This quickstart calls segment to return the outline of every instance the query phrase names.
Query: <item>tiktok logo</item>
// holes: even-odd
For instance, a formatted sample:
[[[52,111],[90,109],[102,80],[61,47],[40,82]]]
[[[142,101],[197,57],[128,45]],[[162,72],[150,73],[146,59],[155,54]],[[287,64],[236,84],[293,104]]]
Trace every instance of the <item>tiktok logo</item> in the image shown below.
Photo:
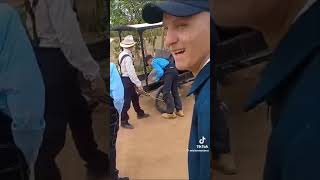
[[[206,139],[203,135],[202,137],[199,141],[200,144],[204,144],[204,142]]]
[[[208,149],[208,145],[205,145],[205,141],[206,139],[203,135],[201,139],[199,139],[199,144],[201,145],[197,145],[197,148],[200,149]]]

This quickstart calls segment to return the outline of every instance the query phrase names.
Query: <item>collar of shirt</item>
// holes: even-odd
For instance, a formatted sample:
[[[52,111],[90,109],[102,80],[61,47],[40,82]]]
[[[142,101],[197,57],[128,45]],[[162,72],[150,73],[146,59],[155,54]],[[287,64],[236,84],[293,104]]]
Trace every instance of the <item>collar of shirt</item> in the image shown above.
[[[295,18],[292,23],[293,25],[297,20],[297,19],[309,9],[310,9],[311,6],[316,2],[318,1],[316,0],[308,0],[305,4],[304,6],[299,12]]]
[[[258,104],[265,100],[278,90],[286,79],[292,75],[299,66],[307,60],[308,55],[320,46],[320,35],[319,37],[320,27],[319,19],[320,17],[320,1],[316,1],[314,5],[310,7],[308,11],[301,16],[292,26],[287,34],[281,41],[279,45],[275,50],[273,54],[273,58],[271,62],[266,67],[256,88],[254,93],[246,104],[245,110],[249,110],[253,108]]]
[[[196,77],[194,81],[190,90],[189,91],[187,96],[189,96],[194,93],[200,90],[203,84],[208,80],[209,80],[210,76],[210,57],[209,60],[201,70],[197,76]]]
[[[201,69],[207,64],[210,62],[210,54],[208,59],[201,68]]]

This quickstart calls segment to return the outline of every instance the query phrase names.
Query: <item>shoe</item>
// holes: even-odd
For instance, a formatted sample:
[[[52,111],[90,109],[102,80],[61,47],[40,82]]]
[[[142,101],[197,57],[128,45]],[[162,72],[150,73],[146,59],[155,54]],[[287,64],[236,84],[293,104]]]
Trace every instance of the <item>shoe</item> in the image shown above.
[[[177,117],[175,113],[169,114],[171,113],[163,113],[162,116],[163,118],[170,119],[175,119]]]
[[[226,175],[233,175],[237,174],[238,171],[233,157],[230,153],[225,153],[227,154],[220,154],[218,159],[217,159],[215,163],[216,165],[213,166],[213,168],[222,173]]]
[[[182,117],[184,117],[184,113],[183,110],[180,110],[176,112],[176,115]]]
[[[126,124],[121,124],[121,128],[122,127],[126,129],[134,129],[134,126],[129,123],[124,123]]]
[[[141,115],[138,115],[137,118],[140,119],[146,118],[150,116],[151,115],[145,113]]]

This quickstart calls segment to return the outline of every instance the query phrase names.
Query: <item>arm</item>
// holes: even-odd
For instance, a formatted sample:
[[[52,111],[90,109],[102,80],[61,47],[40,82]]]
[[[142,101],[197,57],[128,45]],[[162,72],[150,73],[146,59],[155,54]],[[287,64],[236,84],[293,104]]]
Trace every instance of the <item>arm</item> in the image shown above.
[[[123,107],[124,101],[124,89],[120,75],[119,75],[115,64],[110,63],[110,94],[113,99],[114,99],[114,103],[115,107],[117,110],[120,115]]]
[[[265,179],[272,177],[272,170],[274,173],[274,167],[280,166],[279,171],[283,180],[319,180],[320,144],[320,133],[319,129],[320,125],[319,101],[320,97],[319,93],[320,91],[320,75],[319,71],[320,65],[320,50],[315,50],[308,58],[308,64],[303,69],[304,72],[295,77],[295,80],[290,82],[289,87],[290,87],[286,94],[285,106],[282,106],[283,111],[274,117],[279,122],[274,130],[269,142],[268,147],[269,154],[267,155],[266,168]],[[281,159],[277,157],[281,155]]]
[[[14,140],[16,145],[23,153],[31,170],[36,160],[39,149],[42,141],[42,137],[45,125],[44,116],[44,102],[45,95],[43,82],[33,50],[17,13],[13,11],[10,14],[10,21],[7,26],[7,34],[5,34],[5,41],[3,46],[2,52],[6,52],[6,56],[0,55],[7,62],[7,72],[6,77],[0,77],[5,79],[7,83],[4,86],[11,90],[7,94],[7,106],[11,117],[13,121],[12,124],[12,131]]]
[[[198,118],[198,137],[199,141],[202,137],[206,137],[204,144],[204,145],[208,145],[208,150],[211,150],[210,128],[210,98],[206,98],[203,102],[199,103],[201,104],[201,108],[198,108],[197,114]],[[199,153],[200,157],[200,168],[199,166],[200,172],[199,176],[200,175],[199,179],[208,180],[210,179],[211,165],[211,153],[210,151],[208,152],[201,152]]]
[[[162,76],[163,76],[164,72],[160,65],[156,62],[158,61],[154,61],[152,62],[152,66],[156,71],[156,81],[159,81]]]
[[[50,19],[52,23],[54,29],[57,33],[57,37],[61,44],[61,48],[69,62],[76,68],[81,72],[82,72],[85,78],[91,80],[95,79],[96,77],[100,77],[99,70],[100,72],[99,66],[92,57],[83,39],[78,22],[76,18],[76,14],[72,10],[71,2],[67,0],[45,0],[48,6]]]
[[[139,80],[135,71],[135,69],[133,65],[131,57],[126,57],[123,61],[124,64],[128,73],[130,79],[137,87],[141,87],[142,85],[141,86],[141,81]]]
[[[210,165],[211,165],[210,138],[210,98],[206,98],[206,99],[196,103],[194,107],[193,117],[192,122],[189,141],[188,163],[189,175],[189,180],[210,180],[210,174],[211,170]],[[206,139],[202,145],[206,145],[209,147],[209,152],[200,152],[203,150],[208,150],[204,148],[198,148],[198,145],[201,145],[199,141],[204,137]]]

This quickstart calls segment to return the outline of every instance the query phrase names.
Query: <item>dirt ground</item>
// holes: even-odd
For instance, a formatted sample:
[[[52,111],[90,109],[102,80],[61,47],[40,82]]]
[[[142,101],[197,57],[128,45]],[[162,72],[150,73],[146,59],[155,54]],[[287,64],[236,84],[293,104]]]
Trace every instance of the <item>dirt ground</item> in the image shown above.
[[[168,180],[183,180],[188,179],[187,166],[187,148],[193,105],[194,101],[193,97],[185,97],[190,84],[183,86],[180,92],[183,98],[184,111],[186,116],[183,118],[180,117],[174,120],[168,120],[161,118],[160,113],[155,109],[154,100],[149,97],[141,97],[141,107],[152,116],[146,119],[138,120],[132,108],[130,111],[130,121],[136,129],[130,130],[120,128],[118,136],[117,151],[117,161],[121,176],[128,176],[132,179],[155,180],[165,179]],[[253,68],[237,72],[230,75],[230,83],[222,89],[223,99],[229,106],[231,110],[231,118],[229,122],[231,133],[231,143],[236,162],[239,168],[239,174],[232,176],[227,176],[215,171],[212,179],[217,180],[260,180],[262,175],[267,142],[268,137],[270,130],[270,125],[266,118],[267,116],[267,109],[265,105],[260,105],[255,109],[248,113],[243,112],[242,108],[245,101],[254,88],[259,76],[262,66],[258,66]],[[68,131],[68,134],[65,147],[57,160],[63,175],[63,180],[87,180],[85,168],[76,151],[72,140]],[[101,112],[95,113],[94,127],[96,137],[101,149],[106,150],[106,128],[107,130],[106,121]]]
[[[142,97],[140,100],[141,105],[144,110],[151,115],[149,118],[143,119],[137,119],[133,108],[130,109],[130,121],[135,127],[135,129],[131,130],[120,128],[118,136],[117,153],[117,159],[118,167],[121,176],[127,176],[131,179],[157,180],[164,179],[188,179],[187,164],[187,150],[194,100],[192,96],[186,98],[187,90],[190,88],[191,84],[185,84],[180,91],[182,98],[183,108],[185,113],[185,117],[179,117],[173,120],[163,119],[160,114],[155,108],[153,99],[149,97]]]
[[[140,102],[143,109],[151,115],[148,119],[137,120],[133,107],[130,111],[130,121],[136,128],[132,130],[129,130],[120,128],[118,136],[117,153],[118,168],[121,176],[128,176],[132,179],[159,180],[160,179],[187,179],[188,175],[187,170],[187,147],[191,122],[194,100],[192,96],[186,97],[187,91],[192,84],[184,84],[180,90],[185,113],[185,117],[180,117],[174,120],[169,120],[161,118],[160,113],[155,109],[154,100],[149,97],[141,97]],[[80,158],[77,152],[69,130],[68,129],[65,146],[57,158],[57,162],[62,174],[63,180],[91,180],[86,174],[84,163]],[[107,133],[108,135],[106,120],[103,109],[105,107],[101,107],[94,114],[94,127],[95,136],[100,148],[106,152],[107,146]]]

